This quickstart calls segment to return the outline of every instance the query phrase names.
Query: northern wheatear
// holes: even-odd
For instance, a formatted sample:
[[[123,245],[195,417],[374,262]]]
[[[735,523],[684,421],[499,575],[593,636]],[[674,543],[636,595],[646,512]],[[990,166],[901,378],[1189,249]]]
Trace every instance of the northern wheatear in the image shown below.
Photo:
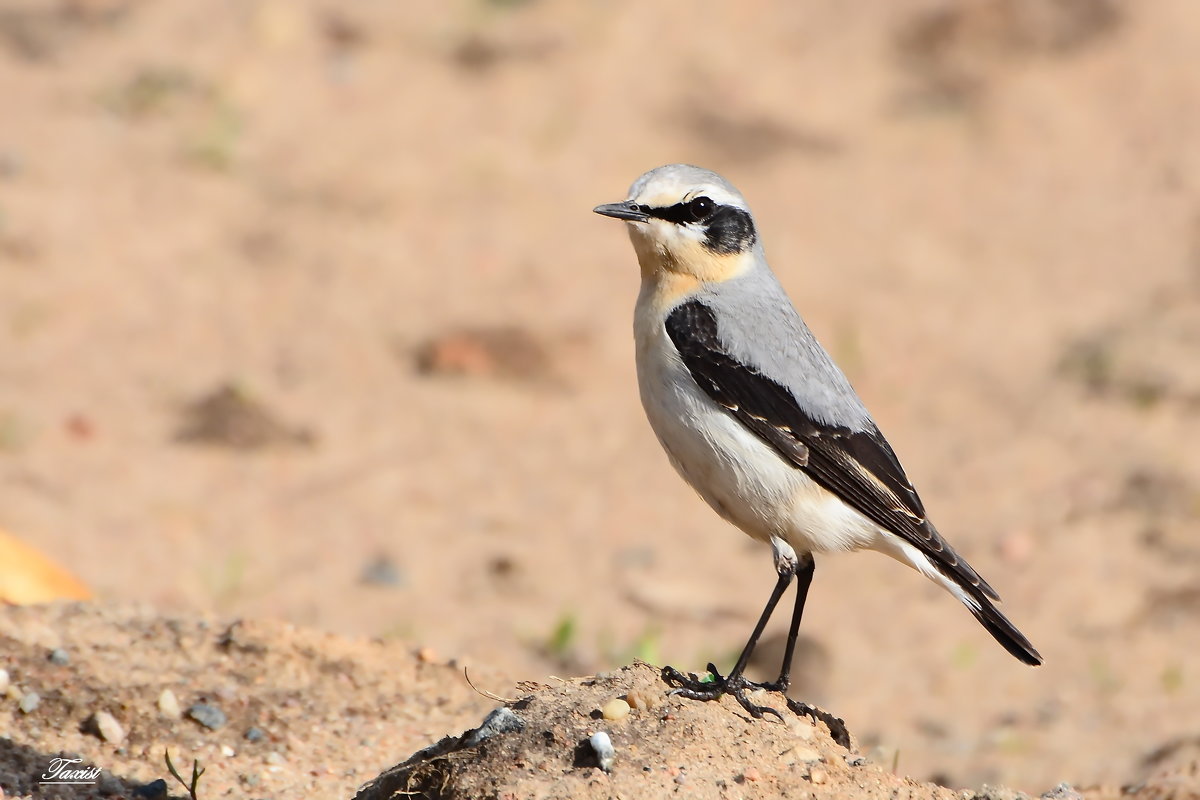
[[[634,326],[639,393],[650,423],[674,468],[719,515],[753,538],[771,544],[778,580],[758,623],[730,674],[703,681],[666,667],[663,675],[684,696],[707,700],[729,693],[756,718],[773,709],[753,705],[744,695],[747,687],[786,691],[793,652],[817,552],[874,549],[912,567],[956,596],[996,640],[1019,660],[1034,666],[1043,660],[1025,636],[993,605],[998,593],[938,534],[897,458],[846,378],[807,328],[768,265],[753,218],[742,195],[720,175],[697,167],[677,164],[656,168],[634,181],[626,201],[598,206],[594,212],[625,221],[641,269],[641,288],[636,305]],[[742,671],[770,616],[792,579],[798,576],[797,595],[779,679],[771,684],[750,684]]]

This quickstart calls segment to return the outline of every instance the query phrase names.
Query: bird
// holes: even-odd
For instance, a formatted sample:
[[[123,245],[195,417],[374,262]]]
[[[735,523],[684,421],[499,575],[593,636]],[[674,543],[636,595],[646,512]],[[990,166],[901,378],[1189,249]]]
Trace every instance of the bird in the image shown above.
[[[759,620],[729,675],[722,676],[711,663],[704,677],[664,666],[663,677],[677,694],[697,700],[716,700],[728,693],[756,719],[777,709],[753,704],[745,693],[758,689],[787,693],[798,632],[815,569],[814,553],[876,550],[918,571],[958,599],[1002,647],[1025,664],[1040,665],[1043,657],[995,604],[1000,596],[938,532],[893,450],[846,377],[805,324],[767,262],[758,228],[743,194],[716,172],[686,164],[670,164],[645,172],[632,185],[625,201],[598,205],[593,212],[625,222],[640,268],[641,284],[633,315],[638,394],[651,427],[674,469],[720,517],[771,548],[777,580]],[[772,613],[794,579],[796,596],[779,677],[770,683],[749,682],[743,672]]]

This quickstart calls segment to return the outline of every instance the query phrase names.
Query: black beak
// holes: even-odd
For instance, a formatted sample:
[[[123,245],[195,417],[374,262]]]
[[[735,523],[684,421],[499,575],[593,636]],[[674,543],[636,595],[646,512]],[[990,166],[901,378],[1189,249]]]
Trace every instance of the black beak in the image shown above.
[[[593,209],[594,213],[631,222],[647,222],[650,217],[635,203],[628,201],[617,203],[603,204]]]

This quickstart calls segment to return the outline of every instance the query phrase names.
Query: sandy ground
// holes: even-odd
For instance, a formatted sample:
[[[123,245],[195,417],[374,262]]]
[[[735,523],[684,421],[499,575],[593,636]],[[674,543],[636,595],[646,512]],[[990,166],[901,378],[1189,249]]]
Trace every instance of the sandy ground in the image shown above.
[[[818,708],[786,707],[780,696],[756,692],[751,698],[781,712],[755,721],[729,698],[709,704],[668,695],[656,668],[641,662],[599,675],[519,683],[505,699],[483,687],[501,680],[492,670],[446,661],[397,643],[343,637],[272,623],[164,616],[155,609],[61,604],[12,610],[0,620],[0,641],[7,655],[0,723],[9,735],[0,740],[0,796],[76,800],[107,798],[339,797],[363,800],[422,797],[444,800],[551,798],[771,798],[958,800],[1030,800],[1030,796],[1005,787],[983,786],[958,792],[896,773],[894,762],[869,758],[841,720]],[[1136,784],[1081,787],[1060,784],[1041,796],[1045,800],[1193,800],[1200,796],[1200,758],[1157,767]],[[54,760],[69,759],[73,770],[95,770],[63,785]]]
[[[161,613],[276,619],[350,636],[371,635],[489,667],[511,682],[595,673],[641,658],[692,669],[733,660],[772,584],[769,555],[720,521],[673,475],[641,416],[633,376],[629,313],[638,287],[632,253],[619,226],[589,213],[647,168],[670,161],[698,162],[730,176],[752,202],[773,264],[810,324],[843,365],[905,463],[939,527],[1005,597],[1007,610],[1048,659],[1035,671],[1012,661],[949,596],[875,554],[821,559],[807,613],[804,694],[843,717],[878,763],[954,788],[1000,782],[1036,794],[1057,784],[1130,784],[1195,753],[1200,718],[1200,174],[1200,72],[1194,67],[1200,15],[1188,0],[1129,3],[976,0],[952,7],[930,2],[574,3],[336,4],[291,0],[219,3],[7,0],[0,18],[0,525],[80,576],[102,602],[141,602]],[[355,753],[362,775],[406,755],[399,747]]]

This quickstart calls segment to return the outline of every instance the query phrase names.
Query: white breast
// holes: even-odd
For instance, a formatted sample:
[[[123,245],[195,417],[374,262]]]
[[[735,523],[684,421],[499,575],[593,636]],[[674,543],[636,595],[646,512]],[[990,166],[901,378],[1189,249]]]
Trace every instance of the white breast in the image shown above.
[[[740,423],[729,412],[715,403],[695,382],[666,333],[661,317],[640,297],[635,322],[637,370],[641,399],[649,421],[675,469],[718,514],[752,537],[765,542],[773,535],[781,536],[799,552],[854,549],[875,544],[878,528],[811,480]]]

